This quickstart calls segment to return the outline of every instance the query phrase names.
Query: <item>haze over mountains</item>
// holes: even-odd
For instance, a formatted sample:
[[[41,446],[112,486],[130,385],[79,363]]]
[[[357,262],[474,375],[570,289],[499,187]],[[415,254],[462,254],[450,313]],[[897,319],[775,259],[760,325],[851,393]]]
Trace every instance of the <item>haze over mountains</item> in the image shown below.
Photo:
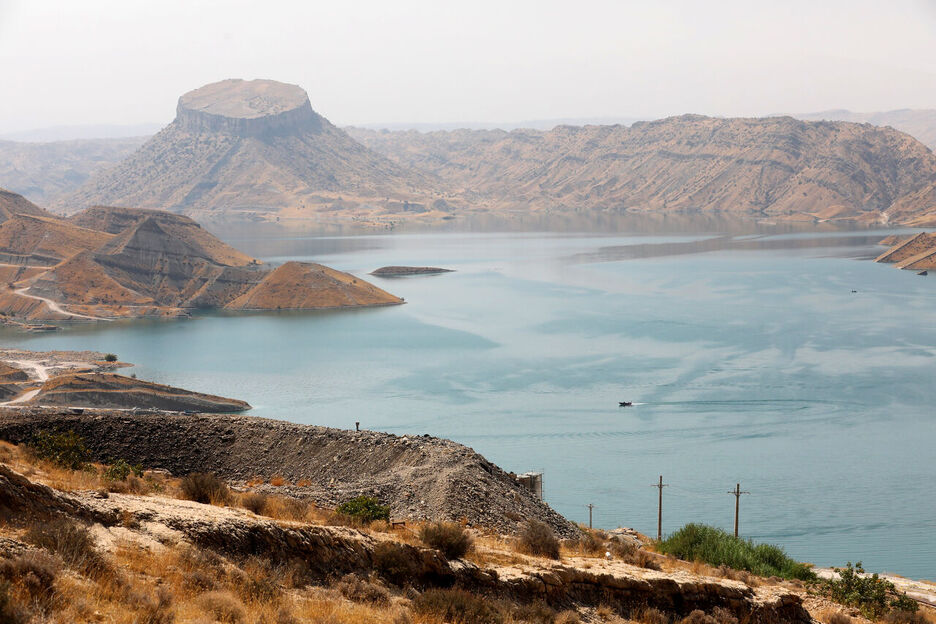
[[[869,223],[927,224],[936,222],[936,156],[918,140],[883,124],[899,125],[927,137],[936,111],[895,111],[873,115],[833,111],[799,117],[841,117],[863,122],[804,121],[786,117],[724,119],[690,115],[628,125],[560,125],[550,129],[463,129],[427,131],[354,128],[340,129],[315,112],[302,88],[269,80],[227,80],[194,90],[180,97],[175,121],[133,151],[133,138],[82,146],[59,144],[0,146],[0,183],[9,178],[54,209],[69,213],[97,204],[164,209],[206,220],[265,220],[289,224],[337,222],[376,225],[405,221],[429,223],[475,214],[518,215],[533,213],[636,213],[724,214],[736,217],[778,220],[848,220]],[[59,165],[15,167],[3,164],[30,150],[37,154],[44,149]]]
[[[267,80],[225,80],[190,92],[180,97],[175,120],[117,166],[93,178],[58,205],[70,212],[88,205],[101,204],[166,209],[204,218],[219,210],[229,217],[240,213],[253,217],[270,213],[311,213],[319,207],[363,203],[401,203],[430,189],[422,174],[402,168],[359,144],[314,111],[304,91],[298,87]]]

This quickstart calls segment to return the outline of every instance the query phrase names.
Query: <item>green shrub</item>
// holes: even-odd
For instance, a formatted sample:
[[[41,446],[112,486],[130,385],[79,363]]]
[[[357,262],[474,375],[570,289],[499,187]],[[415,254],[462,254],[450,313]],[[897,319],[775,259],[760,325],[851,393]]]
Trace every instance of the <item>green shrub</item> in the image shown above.
[[[357,519],[365,523],[369,523],[378,520],[389,520],[390,514],[390,510],[388,506],[380,505],[379,501],[375,498],[366,496],[359,496],[351,500],[341,504],[337,509],[338,512]]]
[[[417,613],[429,615],[454,624],[502,624],[505,620],[504,614],[485,600],[466,591],[458,589],[431,589],[419,595],[413,602],[414,609]]]
[[[687,524],[658,544],[659,551],[689,561],[699,560],[716,567],[723,565],[740,570],[745,570],[764,577],[775,576],[790,579],[812,580],[816,577],[809,566],[790,559],[781,548],[767,544],[756,544],[749,540],[737,538],[723,530],[710,526],[698,524]]]
[[[892,612],[916,613],[918,607],[917,603],[902,593],[898,593],[892,582],[880,578],[877,573],[867,576],[861,562],[854,564],[848,562],[846,568],[832,568],[838,574],[838,578],[820,580],[816,585],[817,592],[826,597],[841,604],[859,609],[862,615],[871,620],[876,620]]]
[[[84,439],[72,430],[64,433],[39,430],[34,435],[28,446],[36,458],[47,460],[63,468],[75,470],[80,470],[90,461],[91,455],[85,444]]]
[[[442,552],[447,559],[458,559],[464,557],[472,546],[472,539],[465,529],[458,524],[440,522],[424,525],[420,530],[419,537],[423,543]]]
[[[142,477],[143,473],[143,468],[141,464],[133,465],[129,464],[125,459],[119,459],[105,469],[103,475],[105,479],[112,481],[122,481],[132,474],[137,477]]]
[[[213,473],[191,473],[182,479],[180,486],[183,497],[196,502],[207,504],[226,504],[230,499],[230,492],[226,484]]]
[[[112,353],[109,353],[105,355],[104,360],[107,362],[116,362],[118,358],[116,357],[118,356]]]
[[[531,519],[524,523],[522,528],[518,545],[521,552],[534,555],[548,557],[554,559],[559,559],[560,553],[560,543],[549,526],[540,521]]]

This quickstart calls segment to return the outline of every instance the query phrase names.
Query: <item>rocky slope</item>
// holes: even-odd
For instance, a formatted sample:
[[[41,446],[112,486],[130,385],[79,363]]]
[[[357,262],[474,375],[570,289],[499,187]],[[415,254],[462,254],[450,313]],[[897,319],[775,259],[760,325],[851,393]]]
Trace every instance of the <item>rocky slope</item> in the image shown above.
[[[389,504],[394,518],[465,520],[472,524],[514,532],[522,518],[537,518],[551,525],[561,536],[577,536],[577,528],[516,482],[511,476],[470,449],[448,440],[419,436],[402,436],[366,431],[349,431],[233,415],[87,412],[79,415],[48,409],[0,409],[0,438],[15,442],[28,441],[37,429],[74,430],[86,439],[88,446],[99,459],[124,457],[148,467],[166,469],[178,475],[207,470],[231,480],[268,479],[278,475],[292,483],[304,483],[287,490],[330,508],[361,494],[375,496]]]
[[[268,267],[217,239],[190,218],[160,211],[119,208],[94,207],[65,220],[17,213],[0,225],[0,276],[6,279],[7,288],[0,291],[0,310],[9,316],[28,320],[99,319],[144,316],[180,316],[192,309],[223,308],[242,310],[312,309],[399,304],[402,300],[356,277],[316,264],[291,262],[275,268]]]
[[[219,212],[225,217],[271,218],[297,216],[314,217],[316,209],[347,209],[360,204],[387,205],[426,196],[424,175],[403,168],[362,146],[313,110],[304,91],[299,87],[267,80],[226,80],[191,91],[180,98],[175,120],[117,166],[91,179],[58,207],[71,212],[94,204],[114,204],[163,209],[208,218]]]
[[[895,268],[920,271],[936,270],[936,234],[923,232],[909,237],[890,237],[881,243],[886,244],[890,247],[874,260],[878,262],[895,264]]]
[[[0,223],[4,222],[16,215],[21,215],[42,216],[51,217],[52,215],[18,194],[0,187]]]
[[[153,409],[175,411],[193,411],[215,413],[239,412],[250,409],[250,405],[243,401],[195,392],[111,373],[97,373],[60,374],[43,383],[38,393],[28,403],[32,405],[121,409]]]
[[[280,566],[301,564],[305,584],[325,585],[349,574],[410,588],[411,597],[434,587],[458,587],[481,595],[522,604],[537,602],[559,608],[592,609],[600,605],[623,616],[649,606],[678,617],[697,609],[712,612],[718,608],[749,624],[809,623],[811,619],[799,595],[780,586],[753,588],[742,583],[682,572],[654,572],[622,563],[573,558],[561,563],[536,558],[514,556],[512,565],[476,564],[463,560],[449,560],[435,550],[352,529],[303,523],[280,523],[242,511],[153,496],[69,494],[32,481],[0,463],[0,509],[14,526],[63,518],[94,524],[95,541],[104,545],[119,541],[126,548],[138,548],[165,553],[167,548],[193,545],[215,555],[210,560],[217,569],[251,558]],[[11,537],[0,542],[0,557],[12,558],[31,552],[30,545]],[[394,552],[393,568],[385,564],[387,551]],[[160,573],[151,569],[137,575]]]
[[[459,131],[426,133],[353,130],[351,136],[404,166],[421,169],[449,183],[473,202],[496,210],[602,210],[618,212],[723,213],[748,217],[799,220],[847,219],[868,222],[909,222],[922,216],[936,220],[936,199],[932,191],[936,182],[936,156],[916,139],[892,129],[841,122],[805,122],[786,117],[755,119],[721,119],[688,115],[625,126],[558,127],[551,131]]]

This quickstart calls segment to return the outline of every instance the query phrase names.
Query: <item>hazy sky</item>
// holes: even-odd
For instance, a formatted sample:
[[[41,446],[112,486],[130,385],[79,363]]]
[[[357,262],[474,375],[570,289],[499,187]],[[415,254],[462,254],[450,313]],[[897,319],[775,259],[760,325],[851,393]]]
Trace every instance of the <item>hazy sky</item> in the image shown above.
[[[657,117],[688,112],[731,116],[846,108],[858,111],[936,107],[936,0],[685,1],[511,0],[456,2],[442,0],[276,1],[0,0],[0,133],[56,125],[171,121],[179,94],[203,84],[230,77],[270,78],[301,85],[308,91],[313,107],[337,124],[380,122],[510,121],[570,117]]]

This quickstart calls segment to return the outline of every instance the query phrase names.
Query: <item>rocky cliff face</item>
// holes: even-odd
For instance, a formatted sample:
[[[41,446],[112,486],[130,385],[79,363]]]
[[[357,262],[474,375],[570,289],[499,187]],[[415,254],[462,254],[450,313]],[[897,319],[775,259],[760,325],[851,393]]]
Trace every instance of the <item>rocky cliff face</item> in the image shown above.
[[[311,217],[317,209],[335,204],[376,204],[419,197],[426,185],[421,174],[405,170],[361,145],[315,112],[302,88],[266,80],[229,80],[201,87],[180,97],[176,119],[118,166],[92,179],[59,206],[70,212],[94,204],[127,205],[230,218],[275,214]]]

